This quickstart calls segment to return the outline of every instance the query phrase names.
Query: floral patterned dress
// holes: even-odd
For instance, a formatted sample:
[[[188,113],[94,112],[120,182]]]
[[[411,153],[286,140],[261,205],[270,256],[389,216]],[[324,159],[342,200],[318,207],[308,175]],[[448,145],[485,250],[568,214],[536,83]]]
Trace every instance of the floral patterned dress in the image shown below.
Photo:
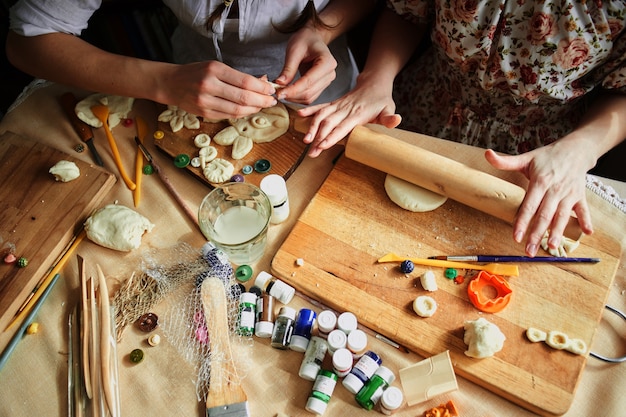
[[[388,6],[409,21],[430,24],[432,46],[403,70],[396,80],[394,94],[398,112],[404,118],[401,128],[511,154],[522,153],[553,142],[572,130],[580,119],[592,97],[603,89],[626,93],[626,0],[388,0]]]

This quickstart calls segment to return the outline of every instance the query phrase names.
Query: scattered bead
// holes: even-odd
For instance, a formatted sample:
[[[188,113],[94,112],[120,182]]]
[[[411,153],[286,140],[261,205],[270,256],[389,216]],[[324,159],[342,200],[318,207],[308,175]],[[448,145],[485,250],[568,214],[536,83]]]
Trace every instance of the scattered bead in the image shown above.
[[[164,136],[164,132],[160,130],[158,130],[154,132],[153,137],[158,140],[163,138]]]
[[[154,172],[154,167],[150,164],[148,164],[143,167],[142,171],[144,175],[152,175]]]
[[[457,277],[458,273],[456,269],[452,268],[447,268],[444,273],[444,274],[447,279],[451,279],[451,280]]]
[[[74,150],[79,153],[80,153],[84,152],[85,148],[83,144],[82,143],[75,145]]]
[[[404,260],[400,265],[400,269],[403,273],[407,274],[413,272],[414,268],[414,263],[410,260]]]
[[[35,322],[33,322],[27,327],[26,332],[26,333],[30,335],[35,334],[38,332],[39,328],[39,324]]]
[[[461,284],[463,283],[465,278],[463,278],[465,277],[460,275],[456,277],[455,276],[454,281],[455,283],[460,285]]]
[[[133,119],[131,118],[124,118],[122,121],[122,125],[125,127],[131,127],[133,124]]]
[[[129,357],[131,362],[134,363],[139,363],[143,360],[144,356],[144,352],[140,349],[135,349],[130,352],[130,353]]]
[[[199,157],[196,157],[192,158],[190,163],[192,167],[197,168],[201,166],[201,160]]]
[[[17,266],[21,268],[23,268],[27,266],[28,265],[28,261],[27,258],[24,257],[20,257],[17,261]]]
[[[161,339],[159,335],[157,334],[152,334],[148,339],[148,344],[153,347],[158,345],[160,343]]]
[[[4,258],[4,262],[7,264],[11,264],[16,262],[17,261],[17,257],[12,253],[8,253]]]
[[[232,182],[244,182],[244,178],[243,175],[239,174],[236,174],[232,176],[230,180]]]
[[[253,167],[249,165],[246,165],[242,167],[242,173],[246,175],[247,175],[253,172]]]

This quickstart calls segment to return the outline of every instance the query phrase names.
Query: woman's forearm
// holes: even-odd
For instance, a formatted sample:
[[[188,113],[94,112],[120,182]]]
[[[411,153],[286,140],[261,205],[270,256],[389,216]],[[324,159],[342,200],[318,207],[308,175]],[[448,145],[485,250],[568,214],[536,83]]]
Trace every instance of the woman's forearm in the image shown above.
[[[75,36],[61,33],[54,33],[32,37],[25,37],[10,31],[7,38],[7,56],[13,65],[23,71],[37,77],[91,91],[156,100],[163,99],[158,80],[168,69],[171,64],[154,62],[110,53],[95,47]]]

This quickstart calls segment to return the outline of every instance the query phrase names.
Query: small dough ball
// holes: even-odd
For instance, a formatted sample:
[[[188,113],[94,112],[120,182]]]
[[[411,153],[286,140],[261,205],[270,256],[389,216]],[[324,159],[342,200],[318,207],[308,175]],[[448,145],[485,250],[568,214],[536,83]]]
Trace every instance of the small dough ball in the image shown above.
[[[427,318],[428,317],[432,317],[435,313],[437,309],[437,303],[432,297],[423,295],[425,296],[419,296],[414,300],[413,304],[413,308],[416,313],[421,317]]]
[[[549,346],[557,350],[566,349],[570,342],[568,335],[562,332],[553,330],[549,332],[545,341]]]
[[[63,160],[57,162],[54,166],[50,168],[49,173],[54,175],[56,181],[67,182],[74,180],[80,176],[80,171],[78,167],[74,162]]]
[[[533,343],[545,341],[547,337],[547,333],[546,332],[536,328],[530,327],[526,330],[526,335],[529,341],[533,342]]]
[[[211,139],[209,135],[205,133],[201,133],[197,135],[196,135],[194,139],[194,144],[196,147],[201,148],[209,146],[211,142]]]
[[[98,210],[84,222],[84,227],[86,232],[86,236],[95,243],[108,248],[121,251],[128,251],[140,247],[142,235],[146,232],[150,232],[154,226],[148,219],[130,208],[121,205],[111,204]]]
[[[413,184],[409,182],[389,174],[386,175],[384,186],[388,197],[396,204],[402,208],[414,212],[424,212],[434,210],[442,205],[448,198]]]
[[[491,357],[502,349],[506,338],[505,336],[496,325],[481,317],[473,321],[466,321],[464,325],[465,332],[464,335],[464,343],[469,346],[465,353],[468,357],[483,358]]]
[[[434,272],[430,270],[427,270],[420,278],[420,282],[424,290],[434,292],[432,291],[437,291],[438,287],[436,282],[436,278]]]

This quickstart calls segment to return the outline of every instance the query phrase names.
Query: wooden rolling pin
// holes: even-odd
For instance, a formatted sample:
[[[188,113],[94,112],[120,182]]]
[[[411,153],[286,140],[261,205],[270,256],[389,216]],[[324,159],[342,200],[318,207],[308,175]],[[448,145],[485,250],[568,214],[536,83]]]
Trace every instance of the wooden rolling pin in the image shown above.
[[[523,188],[502,179],[472,168],[459,162],[387,135],[376,132],[364,126],[356,126],[346,141],[345,153],[346,157],[397,177],[491,215],[512,225],[525,195]],[[568,238],[577,240],[583,235],[576,217],[571,217],[564,234]]]

